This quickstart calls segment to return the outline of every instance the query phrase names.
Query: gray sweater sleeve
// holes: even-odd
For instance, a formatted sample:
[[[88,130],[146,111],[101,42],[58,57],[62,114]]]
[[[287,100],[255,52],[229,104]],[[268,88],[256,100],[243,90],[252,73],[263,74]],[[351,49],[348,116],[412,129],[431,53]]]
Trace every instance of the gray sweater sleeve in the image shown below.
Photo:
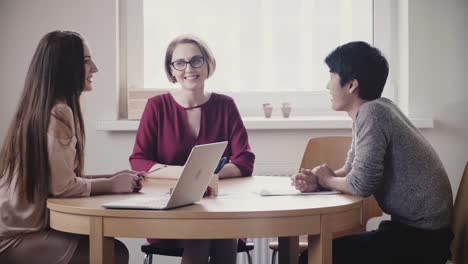
[[[353,158],[352,162],[351,169],[346,178],[347,182],[351,187],[353,194],[366,197],[371,195],[383,185],[384,177],[384,160],[387,148],[389,144],[392,126],[387,112],[377,105],[371,104],[364,104],[360,109],[357,117],[353,125],[353,143],[348,159]],[[346,166],[350,166],[347,162]]]

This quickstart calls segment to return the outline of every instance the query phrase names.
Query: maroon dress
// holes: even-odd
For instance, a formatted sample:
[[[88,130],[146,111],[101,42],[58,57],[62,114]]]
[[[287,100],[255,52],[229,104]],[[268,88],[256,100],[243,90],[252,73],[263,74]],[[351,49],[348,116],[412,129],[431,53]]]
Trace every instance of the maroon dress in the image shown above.
[[[242,121],[238,110],[232,98],[220,94],[212,93],[208,101],[201,106],[201,123],[198,137],[194,137],[191,133],[185,108],[179,105],[170,94],[166,93],[149,99],[143,113],[137,133],[133,151],[129,159],[132,169],[140,171],[148,171],[154,164],[159,163],[171,165],[184,165],[194,145],[225,141],[229,142],[223,156],[227,157],[230,162],[239,168],[243,177],[252,175],[255,157],[250,148],[247,133]]]

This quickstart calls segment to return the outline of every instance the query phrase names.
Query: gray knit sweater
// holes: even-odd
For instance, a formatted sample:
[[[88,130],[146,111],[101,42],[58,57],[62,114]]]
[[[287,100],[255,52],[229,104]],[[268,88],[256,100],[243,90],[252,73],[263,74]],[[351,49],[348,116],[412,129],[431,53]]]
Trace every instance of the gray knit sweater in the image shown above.
[[[450,183],[442,163],[435,151],[421,133],[398,108],[393,102],[385,98],[381,98],[365,103],[360,107],[352,130],[352,145],[344,168],[349,172],[345,178],[355,194],[366,197],[373,194],[384,212],[392,216],[392,220],[423,229],[436,229],[448,227],[451,219],[453,201]]]

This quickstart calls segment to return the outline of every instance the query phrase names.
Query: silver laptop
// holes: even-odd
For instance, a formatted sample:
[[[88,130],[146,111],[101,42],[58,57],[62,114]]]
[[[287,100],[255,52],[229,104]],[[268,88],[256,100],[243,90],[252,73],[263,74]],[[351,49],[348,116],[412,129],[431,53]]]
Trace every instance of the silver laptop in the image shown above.
[[[136,197],[123,200],[111,201],[101,205],[106,208],[123,209],[140,209],[157,210],[168,209],[182,206],[192,204],[201,200],[213,174],[222,156],[227,145],[227,141],[221,142],[194,146],[183,169],[182,173],[171,194],[157,196],[155,197]]]

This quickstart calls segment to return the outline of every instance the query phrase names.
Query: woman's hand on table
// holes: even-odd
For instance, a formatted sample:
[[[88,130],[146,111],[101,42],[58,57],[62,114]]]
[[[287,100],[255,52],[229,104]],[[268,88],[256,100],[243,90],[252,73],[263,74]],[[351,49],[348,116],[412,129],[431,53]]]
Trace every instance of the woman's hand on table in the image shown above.
[[[138,175],[142,172],[136,171],[124,170],[114,174],[109,180],[111,185],[111,193],[124,193],[139,192],[142,188],[142,184],[143,178]]]

